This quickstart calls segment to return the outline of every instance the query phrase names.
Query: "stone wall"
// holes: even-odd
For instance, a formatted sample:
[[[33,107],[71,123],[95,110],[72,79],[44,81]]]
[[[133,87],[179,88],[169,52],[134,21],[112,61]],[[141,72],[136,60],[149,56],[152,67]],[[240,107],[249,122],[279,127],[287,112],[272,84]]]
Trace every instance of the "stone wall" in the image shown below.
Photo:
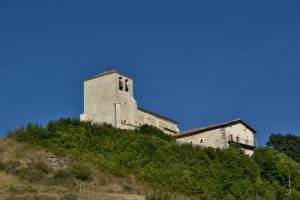
[[[222,131],[219,129],[213,129],[215,130],[211,130],[197,134],[181,138],[177,139],[177,141],[191,144],[198,145],[206,147],[221,148],[225,148],[227,147],[227,143],[226,141],[222,136],[223,131]]]
[[[157,127],[162,130],[166,133],[170,135],[174,135],[175,133],[179,133],[179,130],[176,123],[170,121],[165,119],[159,118],[149,113],[139,110],[138,115],[138,121],[142,124],[148,124]]]
[[[229,141],[233,140],[233,142],[237,142],[241,144],[248,145],[254,147],[255,145],[255,137],[254,133],[241,123],[240,123],[233,125],[222,128],[218,128],[206,131],[201,132],[201,133],[188,136],[180,138],[177,139],[177,141],[185,143],[189,143],[206,147],[221,148],[228,148],[229,144]],[[253,154],[253,150],[244,148],[242,148],[246,154],[251,155]]]
[[[136,102],[133,95],[133,80],[126,76],[122,75],[118,73],[111,73],[107,74],[84,81],[84,112],[81,116],[81,120],[90,121],[101,123],[105,122],[106,123],[111,124],[115,127],[125,129],[133,129],[140,126],[144,124],[152,125],[159,128],[168,134],[174,134],[174,132],[179,132],[179,130],[176,123],[170,121],[145,112],[139,110]],[[124,86],[123,90],[119,90],[119,81],[121,80]],[[125,89],[125,79],[129,89],[127,92]]]

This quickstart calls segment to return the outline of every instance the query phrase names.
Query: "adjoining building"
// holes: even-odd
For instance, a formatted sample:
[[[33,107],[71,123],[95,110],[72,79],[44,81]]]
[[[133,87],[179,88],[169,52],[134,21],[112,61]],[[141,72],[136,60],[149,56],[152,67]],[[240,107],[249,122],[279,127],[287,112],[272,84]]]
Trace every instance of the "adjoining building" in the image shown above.
[[[255,129],[241,119],[238,119],[227,122],[210,126],[197,128],[186,131],[181,133],[174,136],[178,142],[188,143],[202,146],[206,147],[221,148],[221,149],[228,148],[230,144],[234,143],[239,145],[242,150],[248,155],[252,155],[256,145],[256,141],[255,136],[256,132]]]
[[[190,143],[194,145],[200,145],[205,147],[226,148],[232,143],[237,143],[244,150],[246,154],[252,155],[256,145],[255,138],[256,130],[242,120],[235,120],[215,125],[193,129],[184,132],[180,132],[178,127],[179,123],[176,121],[170,118],[145,109],[138,106],[134,98],[133,91],[134,86],[132,78],[115,70],[108,70],[90,78],[84,80],[84,113],[81,114],[80,119],[84,121],[91,121],[97,123],[107,123],[112,125],[117,128],[126,129],[134,129],[144,124],[148,124],[156,127],[175,138],[179,142]]]

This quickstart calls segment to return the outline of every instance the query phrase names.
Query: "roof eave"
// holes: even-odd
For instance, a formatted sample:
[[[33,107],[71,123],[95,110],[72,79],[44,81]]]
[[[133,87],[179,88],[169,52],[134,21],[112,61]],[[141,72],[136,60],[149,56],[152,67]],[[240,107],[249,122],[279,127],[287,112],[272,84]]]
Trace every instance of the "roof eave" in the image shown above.
[[[200,134],[207,131],[216,129],[222,127],[231,126],[229,125],[240,123],[242,124],[250,130],[255,134],[257,133],[255,129],[244,121],[240,119],[236,119],[238,120],[233,120],[229,122],[224,123],[210,126],[205,128],[206,127],[196,129],[194,130],[187,131],[180,134],[173,136],[176,138],[182,138],[194,135]]]
[[[164,115],[158,114],[153,112],[140,107],[138,107],[138,111],[139,110],[143,112],[146,112],[147,113],[155,116],[166,120],[171,122],[177,125],[179,125],[179,122],[175,121],[176,120],[171,119],[168,117],[162,116]]]
[[[107,70],[109,71],[105,71],[101,73],[91,77],[84,79],[84,82],[98,78],[103,76],[108,75],[115,73],[120,75],[123,76],[124,76],[132,80],[134,80],[132,77],[120,72],[116,70]]]

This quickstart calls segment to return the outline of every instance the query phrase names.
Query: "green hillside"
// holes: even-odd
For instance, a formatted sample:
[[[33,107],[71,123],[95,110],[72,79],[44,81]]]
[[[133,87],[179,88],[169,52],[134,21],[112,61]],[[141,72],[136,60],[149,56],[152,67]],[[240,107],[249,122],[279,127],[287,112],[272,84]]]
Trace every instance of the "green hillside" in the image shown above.
[[[30,124],[23,128],[9,133],[8,138],[21,144],[25,144],[35,148],[41,148],[73,163],[63,171],[56,173],[55,177],[71,177],[78,182],[87,184],[95,180],[99,172],[111,177],[127,180],[127,190],[138,191],[133,185],[145,186],[146,199],[224,199],[229,200],[258,199],[300,199],[300,165],[272,148],[258,148],[252,158],[244,154],[235,146],[225,150],[195,147],[189,144],[179,144],[159,130],[153,127],[143,126],[139,130],[131,131],[116,129],[108,125],[97,125],[81,122],[75,119],[63,119],[50,122],[46,127]],[[22,179],[31,178],[20,170],[13,174]],[[7,168],[7,161],[1,161],[2,170],[11,173]],[[32,174],[42,174],[43,167]],[[28,181],[42,181],[43,177]]]

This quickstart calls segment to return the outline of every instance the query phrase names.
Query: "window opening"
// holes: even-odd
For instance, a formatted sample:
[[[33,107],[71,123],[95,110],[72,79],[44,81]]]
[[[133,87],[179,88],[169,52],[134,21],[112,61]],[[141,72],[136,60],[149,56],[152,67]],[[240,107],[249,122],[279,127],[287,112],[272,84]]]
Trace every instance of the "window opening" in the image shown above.
[[[119,90],[123,91],[121,90],[123,90],[123,86],[122,77],[119,77]]]
[[[125,91],[128,92],[129,91],[128,80],[127,78],[125,81]]]

